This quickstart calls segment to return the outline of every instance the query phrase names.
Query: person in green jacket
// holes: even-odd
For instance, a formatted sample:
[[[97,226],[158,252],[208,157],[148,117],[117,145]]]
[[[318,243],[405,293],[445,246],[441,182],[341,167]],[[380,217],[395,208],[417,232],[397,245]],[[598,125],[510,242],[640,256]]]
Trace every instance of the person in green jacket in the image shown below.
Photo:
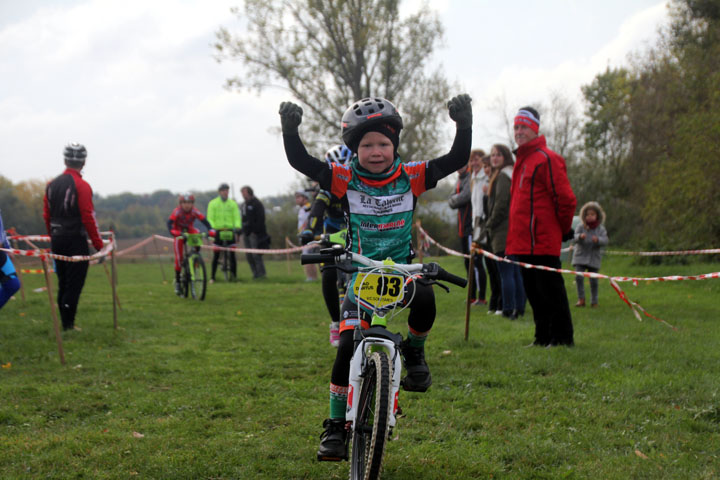
[[[236,235],[240,231],[242,224],[238,205],[234,200],[229,198],[229,185],[223,182],[218,188],[219,196],[209,202],[207,210],[207,218],[211,225],[218,233],[215,238],[215,245],[221,247],[233,247],[236,242]],[[214,282],[217,268],[221,251],[220,249],[214,249],[213,256],[211,274],[211,282]],[[236,260],[234,252],[229,252],[232,277],[236,279],[237,269]]]

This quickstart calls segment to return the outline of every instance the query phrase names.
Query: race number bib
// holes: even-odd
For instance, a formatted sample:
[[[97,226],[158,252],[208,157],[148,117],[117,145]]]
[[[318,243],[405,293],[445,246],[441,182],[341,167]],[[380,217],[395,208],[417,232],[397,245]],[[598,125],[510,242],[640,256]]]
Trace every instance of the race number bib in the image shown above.
[[[404,277],[400,275],[395,275],[372,273],[358,275],[353,286],[353,291],[356,297],[361,299],[374,307],[382,307],[400,302],[402,301],[404,294]]]

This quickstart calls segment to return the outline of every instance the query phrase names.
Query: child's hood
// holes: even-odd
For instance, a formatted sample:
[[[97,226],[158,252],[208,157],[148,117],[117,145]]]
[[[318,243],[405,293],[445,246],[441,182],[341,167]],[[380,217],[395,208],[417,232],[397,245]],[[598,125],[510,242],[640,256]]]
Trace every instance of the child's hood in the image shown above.
[[[599,224],[604,224],[605,222],[606,215],[603,209],[600,204],[594,201],[591,201],[586,203],[582,206],[580,211],[579,216],[584,225],[585,221],[584,220],[587,209],[592,209],[598,212],[598,216]]]

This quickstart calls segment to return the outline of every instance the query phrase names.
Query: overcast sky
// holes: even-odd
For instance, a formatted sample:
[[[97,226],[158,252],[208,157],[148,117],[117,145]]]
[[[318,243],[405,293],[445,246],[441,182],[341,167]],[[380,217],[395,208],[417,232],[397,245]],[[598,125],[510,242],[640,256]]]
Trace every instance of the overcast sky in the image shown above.
[[[217,27],[241,28],[230,10],[239,0],[22,0],[0,0],[0,174],[15,182],[32,179],[49,180],[61,172],[63,146],[72,140],[85,144],[89,152],[84,174],[96,193],[104,196],[122,192],[147,193],[164,188],[176,192],[214,190],[220,182],[252,186],[260,197],[289,192],[298,178],[285,159],[280,135],[273,129],[279,124],[278,103],[289,98],[285,91],[271,90],[262,94],[229,92],[223,88],[225,78],[242,72],[240,63],[216,63],[211,47]],[[446,77],[472,96],[475,114],[473,148],[486,148],[505,137],[492,102],[503,95],[513,110],[524,104],[547,101],[554,90],[579,100],[581,87],[608,66],[627,65],[627,54],[640,51],[657,38],[657,29],[669,19],[664,0],[560,0],[501,2],[491,0],[433,0],[429,5],[437,10],[446,29],[445,44],[433,59],[444,66]],[[405,0],[402,11],[413,11],[422,3],[418,0]]]

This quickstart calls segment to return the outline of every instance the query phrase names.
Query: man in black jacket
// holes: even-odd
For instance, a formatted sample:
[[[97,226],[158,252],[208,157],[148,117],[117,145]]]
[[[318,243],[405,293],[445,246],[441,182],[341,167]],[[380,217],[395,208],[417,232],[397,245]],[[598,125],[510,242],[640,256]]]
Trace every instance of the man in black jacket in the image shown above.
[[[242,186],[241,191],[244,201],[241,207],[242,223],[242,231],[246,248],[251,248],[256,249],[269,247],[269,237],[266,230],[264,206],[254,195],[253,189],[249,186]],[[250,253],[246,253],[247,260],[253,274],[253,279],[264,278],[266,275],[264,262],[261,254]]]

